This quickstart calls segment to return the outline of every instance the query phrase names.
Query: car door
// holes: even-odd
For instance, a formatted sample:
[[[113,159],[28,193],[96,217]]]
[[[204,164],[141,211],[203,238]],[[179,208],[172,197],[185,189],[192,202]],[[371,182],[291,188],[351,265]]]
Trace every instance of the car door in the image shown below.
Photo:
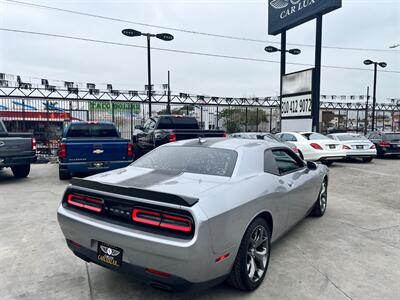
[[[279,183],[287,189],[288,209],[287,227],[290,228],[303,218],[305,217],[315,201],[315,197],[317,186],[317,184],[309,169],[306,167],[304,162],[294,153],[290,150],[285,148],[273,149],[271,151],[277,165],[280,177]]]

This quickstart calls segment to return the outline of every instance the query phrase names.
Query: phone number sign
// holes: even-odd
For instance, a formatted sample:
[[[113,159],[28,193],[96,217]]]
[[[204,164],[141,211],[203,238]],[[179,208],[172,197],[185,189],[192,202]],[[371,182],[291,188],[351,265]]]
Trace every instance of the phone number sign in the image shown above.
[[[282,118],[289,118],[308,117],[312,117],[312,94],[306,94],[304,95],[282,97],[282,105],[281,107],[282,111]]]

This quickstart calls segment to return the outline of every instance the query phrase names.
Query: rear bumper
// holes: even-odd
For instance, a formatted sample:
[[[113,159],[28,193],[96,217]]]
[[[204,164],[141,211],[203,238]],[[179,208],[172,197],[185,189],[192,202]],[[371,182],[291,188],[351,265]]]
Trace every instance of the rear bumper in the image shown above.
[[[348,158],[363,158],[376,157],[377,155],[377,151],[374,149],[369,149],[367,150],[351,150],[346,152]]]
[[[165,237],[113,224],[74,212],[60,205],[58,211],[58,221],[65,238],[79,244],[79,248],[72,244],[68,245],[74,253],[81,258],[112,269],[118,271],[131,274],[150,284],[159,283],[171,290],[182,291],[189,289],[203,288],[221,281],[229,274],[237,249],[231,249],[229,258],[219,263],[214,262],[216,258],[222,254],[213,254],[208,224],[204,222],[205,216],[197,217],[197,227],[194,237],[190,240],[184,240]],[[98,240],[119,248],[123,249],[122,266],[118,268],[110,267],[97,260],[97,250]],[[153,269],[171,274],[168,278],[161,278],[146,272],[147,267]]]
[[[225,280],[226,276],[199,283],[194,283],[174,275],[171,275],[167,277],[157,276],[146,271],[146,268],[125,262],[120,267],[116,268],[106,264],[97,259],[97,253],[87,248],[82,247],[70,242],[72,241],[67,240],[67,244],[71,251],[78,257],[85,261],[94,263],[105,268],[132,276],[136,279],[155,288],[173,292],[191,292],[206,289],[223,282]]]
[[[6,157],[4,158],[0,157],[0,167],[9,167],[21,165],[28,165],[37,161],[37,156],[35,155],[30,155],[32,156],[11,157]]]
[[[400,148],[396,149],[384,148],[382,148],[378,150],[378,154],[381,155],[400,155]]]
[[[97,173],[122,168],[127,166],[133,162],[130,160],[128,161],[110,161],[88,162],[83,162],[65,163],[61,162],[59,163],[59,167],[60,171],[63,170],[70,173]],[[102,163],[105,165],[101,167],[96,167],[92,165],[95,163]]]

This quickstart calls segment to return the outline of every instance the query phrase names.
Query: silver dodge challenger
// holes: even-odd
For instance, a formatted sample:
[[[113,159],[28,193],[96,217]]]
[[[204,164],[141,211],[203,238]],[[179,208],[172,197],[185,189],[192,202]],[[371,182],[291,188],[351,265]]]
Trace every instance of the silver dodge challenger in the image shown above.
[[[319,217],[324,215],[327,205],[328,170],[324,165],[303,161],[284,143],[257,140],[210,138],[169,143],[156,149],[136,161],[128,167],[81,179],[73,179],[65,192],[58,210],[58,220],[68,246],[78,258],[115,270],[128,273],[156,288],[174,291],[182,291],[206,288],[224,281],[236,288],[249,291],[256,289],[262,283],[267,271],[272,244],[307,215]]]

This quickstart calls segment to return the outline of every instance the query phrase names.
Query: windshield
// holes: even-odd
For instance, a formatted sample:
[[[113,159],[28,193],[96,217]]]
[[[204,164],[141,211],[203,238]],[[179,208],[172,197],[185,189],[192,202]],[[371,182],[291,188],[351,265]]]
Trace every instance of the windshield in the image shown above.
[[[337,135],[338,140],[343,141],[360,140],[367,141],[367,138],[365,136],[359,135],[353,134],[355,135],[347,134],[345,135]]]
[[[119,137],[119,135],[114,125],[110,124],[97,124],[86,123],[82,124],[71,124],[66,134],[66,137],[76,137],[74,138],[89,137],[99,138],[106,137]]]
[[[389,141],[400,141],[400,133],[392,133],[388,134],[384,134],[384,140]]]
[[[330,140],[330,138],[321,134],[317,133],[305,133],[301,135],[304,137],[308,140]]]
[[[157,170],[174,171],[183,172],[230,177],[232,175],[237,159],[237,152],[232,150],[204,147],[187,147],[167,146],[165,147],[158,148],[134,162],[132,166],[152,169]]]

